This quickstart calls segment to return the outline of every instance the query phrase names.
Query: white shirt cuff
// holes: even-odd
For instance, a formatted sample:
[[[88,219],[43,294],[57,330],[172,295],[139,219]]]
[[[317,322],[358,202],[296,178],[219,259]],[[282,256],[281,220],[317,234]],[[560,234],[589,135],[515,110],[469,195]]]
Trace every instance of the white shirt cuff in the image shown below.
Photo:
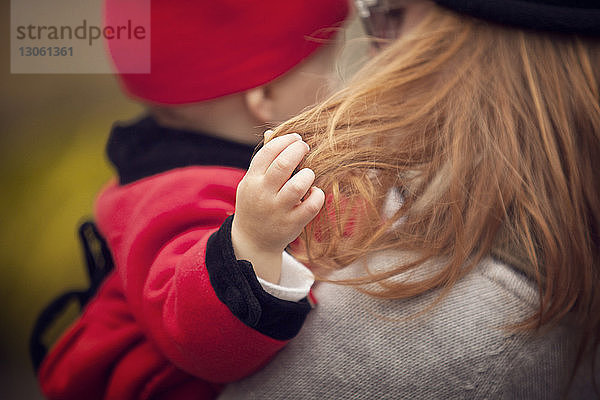
[[[259,282],[265,291],[273,296],[283,300],[292,301],[296,302],[308,296],[310,289],[314,282],[314,276],[308,268],[286,252],[283,252],[282,259],[282,267],[280,280],[279,284],[273,284],[258,277]]]

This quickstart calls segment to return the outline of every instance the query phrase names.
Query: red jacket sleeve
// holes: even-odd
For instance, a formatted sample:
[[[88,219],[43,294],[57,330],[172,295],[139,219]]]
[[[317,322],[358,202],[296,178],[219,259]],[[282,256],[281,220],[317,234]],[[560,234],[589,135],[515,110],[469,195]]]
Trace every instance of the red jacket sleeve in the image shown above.
[[[126,186],[110,185],[100,196],[97,203],[97,219],[100,230],[105,236],[113,254],[118,275],[121,279],[126,299],[132,313],[142,330],[173,365],[192,375],[213,382],[229,382],[245,376],[259,368],[284,345],[285,341],[272,338],[245,324],[217,296],[211,285],[205,262],[207,243],[223,222],[234,211],[235,189],[244,172],[228,168],[188,167],[147,178]]]
[[[227,168],[188,167],[149,177],[128,185],[109,184],[98,198],[96,215],[98,226],[109,245],[116,267],[79,319],[59,341],[41,365],[39,378],[43,392],[49,399],[160,399],[213,399],[219,391],[222,383],[240,379],[261,367],[298,332],[310,307],[306,302],[293,303],[275,298],[263,291],[248,262],[235,260],[229,232],[237,185],[244,171]]]

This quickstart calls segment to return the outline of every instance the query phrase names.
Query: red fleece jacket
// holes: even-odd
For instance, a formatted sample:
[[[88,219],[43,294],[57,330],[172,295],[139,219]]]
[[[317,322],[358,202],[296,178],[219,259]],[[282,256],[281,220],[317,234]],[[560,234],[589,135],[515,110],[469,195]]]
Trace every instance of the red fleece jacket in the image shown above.
[[[115,128],[109,142],[109,156],[119,172],[120,182],[111,181],[98,197],[96,205],[96,222],[112,253],[116,270],[108,277],[81,316],[59,341],[42,363],[38,376],[44,394],[51,399],[213,399],[218,393],[222,385],[248,375],[261,367],[298,332],[309,308],[307,302],[293,303],[274,298],[262,290],[248,262],[235,260],[228,230],[234,210],[236,188],[245,173],[243,169],[221,165],[240,165],[240,159],[245,150],[238,145],[193,133],[169,130],[158,126],[150,117],[131,126]],[[249,161],[250,148],[243,163]],[[213,165],[202,165],[207,160]]]
[[[207,240],[234,211],[235,190],[245,171],[230,168],[216,167],[188,167],[149,177],[125,186],[112,183],[101,193],[96,206],[97,222],[113,253],[117,272],[106,281],[99,293],[80,319],[60,341],[42,365],[39,375],[43,391],[49,398],[71,399],[94,398],[155,398],[175,388],[183,397],[169,393],[168,398],[187,398],[188,390],[194,394],[193,398],[211,398],[218,386],[205,382],[222,383],[236,380],[259,368],[284,345],[285,341],[272,339],[245,325],[215,296],[204,262]]]

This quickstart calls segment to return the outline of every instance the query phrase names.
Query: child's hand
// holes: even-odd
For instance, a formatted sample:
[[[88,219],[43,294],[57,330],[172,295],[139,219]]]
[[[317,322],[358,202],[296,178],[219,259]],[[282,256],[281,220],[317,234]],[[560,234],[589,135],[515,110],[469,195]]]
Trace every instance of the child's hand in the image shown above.
[[[237,187],[236,210],[232,225],[232,242],[236,257],[250,261],[257,275],[263,279],[274,283],[278,283],[281,267],[281,255],[286,246],[298,237],[302,230],[317,214],[323,205],[325,196],[322,190],[312,186],[315,178],[314,172],[307,168],[301,170],[291,177],[294,170],[309,150],[308,146],[298,134],[288,134],[271,140],[255,155],[245,176]],[[310,189],[308,196],[303,199]]]

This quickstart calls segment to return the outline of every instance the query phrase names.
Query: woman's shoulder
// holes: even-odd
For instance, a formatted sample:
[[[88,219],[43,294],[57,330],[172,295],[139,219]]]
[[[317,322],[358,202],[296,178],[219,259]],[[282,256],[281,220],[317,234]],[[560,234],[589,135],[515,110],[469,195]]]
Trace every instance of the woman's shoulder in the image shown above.
[[[366,295],[350,286],[334,284],[322,284],[315,291],[319,300],[339,309],[342,305],[334,299],[348,299],[352,302],[357,301],[367,307],[375,307],[377,311],[391,317],[406,318],[411,315],[418,314],[430,305],[436,304],[424,315],[437,316],[441,313],[458,320],[464,319],[475,320],[483,317],[491,327],[517,323],[534,313],[539,304],[537,284],[519,270],[494,258],[489,257],[484,259],[471,271],[462,278],[440,298],[441,290],[435,290],[406,299],[397,300],[379,299],[375,296]],[[406,256],[399,252],[388,251],[375,254],[366,261],[352,265],[331,277],[332,281],[364,275],[365,265],[372,274],[388,270],[401,262],[406,261]],[[387,281],[392,284],[396,281],[415,282],[426,279],[437,273],[444,266],[443,262],[430,262],[409,272],[396,275]],[[376,294],[381,286],[375,283],[365,287]],[[439,297],[441,301],[436,302]]]
[[[313,290],[319,304],[309,315],[299,335],[261,371],[249,378],[228,387],[222,398],[331,398],[342,399],[365,398],[516,398],[547,399],[560,398],[568,380],[570,360],[575,352],[569,337],[571,332],[565,325],[534,334],[524,334],[507,328],[533,312],[537,304],[536,286],[518,271],[493,259],[486,259],[465,277],[438,303],[428,310],[439,293],[431,292],[407,299],[380,299],[364,294],[352,287],[322,282]],[[389,252],[369,259],[383,269],[399,260]],[[344,274],[353,272],[353,265]]]
[[[327,284],[317,289],[316,294],[321,302],[309,329],[319,331],[326,329],[323,325],[349,332],[356,341],[368,343],[371,351],[380,352],[377,357],[393,375],[401,371],[404,378],[419,386],[425,385],[434,392],[423,394],[519,398],[554,398],[566,385],[575,351],[572,328],[563,325],[533,333],[525,333],[510,328],[533,314],[538,306],[538,294],[536,284],[518,270],[495,259],[487,258],[461,280],[436,304],[440,292],[433,291],[416,297],[399,300],[377,299],[350,288]],[[384,264],[393,262],[384,255],[369,260]],[[440,266],[433,264],[425,267],[434,270]]]

